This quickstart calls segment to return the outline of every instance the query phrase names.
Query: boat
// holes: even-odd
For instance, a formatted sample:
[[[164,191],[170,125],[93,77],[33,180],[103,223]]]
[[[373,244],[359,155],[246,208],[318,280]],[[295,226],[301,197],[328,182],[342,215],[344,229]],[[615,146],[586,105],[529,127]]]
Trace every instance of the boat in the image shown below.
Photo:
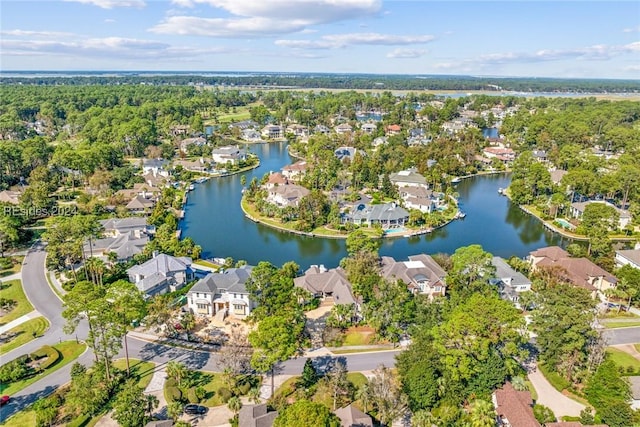
[[[196,180],[195,182],[199,184],[204,182],[208,180],[210,178],[208,177],[201,177],[197,179]]]
[[[194,184],[190,184],[188,188],[188,191],[191,191],[195,189],[195,185]]]
[[[461,219],[466,217],[466,213],[462,212],[463,211],[458,211],[457,215],[456,213],[456,218],[457,218]]]
[[[503,188],[499,188],[498,191],[499,194],[504,195],[504,190]]]
[[[451,181],[453,183],[458,183],[462,181],[462,178],[458,177],[454,177]]]

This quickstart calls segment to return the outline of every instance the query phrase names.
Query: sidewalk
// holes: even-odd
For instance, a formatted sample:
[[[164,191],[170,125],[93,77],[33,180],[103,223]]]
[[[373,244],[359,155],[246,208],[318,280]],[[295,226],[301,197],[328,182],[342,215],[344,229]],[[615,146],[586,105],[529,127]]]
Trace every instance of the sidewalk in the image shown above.
[[[529,373],[528,377],[536,390],[538,397],[536,403],[543,405],[551,409],[557,418],[560,419],[564,416],[580,416],[580,413],[586,406],[571,399],[558,391],[549,383],[539,369],[537,369],[533,372]]]
[[[14,328],[27,321],[41,316],[41,315],[37,310],[33,310],[33,311],[22,316],[4,325],[0,326],[0,335]]]
[[[53,284],[54,288],[55,288],[54,291],[59,295],[64,295],[68,292],[67,291],[63,289],[62,285],[56,277],[54,271],[48,271],[48,274],[50,279],[50,283]]]

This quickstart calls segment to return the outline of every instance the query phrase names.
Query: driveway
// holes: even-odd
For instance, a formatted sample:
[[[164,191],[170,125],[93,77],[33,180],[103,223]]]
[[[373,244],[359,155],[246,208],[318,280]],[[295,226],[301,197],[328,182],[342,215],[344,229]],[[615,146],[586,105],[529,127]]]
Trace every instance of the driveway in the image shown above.
[[[611,346],[615,345],[628,344],[640,343],[640,326],[633,327],[627,327],[611,329],[607,329],[603,331],[603,336],[607,344]]]
[[[584,405],[569,398],[556,390],[547,380],[543,375],[540,370],[536,368],[534,372],[531,372],[528,376],[538,395],[537,403],[545,406],[551,409],[557,418],[559,419],[563,416],[579,416],[581,411],[586,407]]]

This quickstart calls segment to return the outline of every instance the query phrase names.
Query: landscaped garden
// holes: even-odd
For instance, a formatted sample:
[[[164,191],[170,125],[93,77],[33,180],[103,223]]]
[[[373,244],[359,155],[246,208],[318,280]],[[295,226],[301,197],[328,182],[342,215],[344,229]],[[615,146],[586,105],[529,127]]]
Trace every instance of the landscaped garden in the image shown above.
[[[21,280],[12,280],[10,281],[0,283],[1,296],[0,297],[0,326],[8,323],[34,310],[33,307],[26,297],[22,288]]]
[[[41,335],[48,329],[49,323],[47,319],[41,316],[29,320],[11,329],[0,336],[0,355],[5,354],[23,345]]]

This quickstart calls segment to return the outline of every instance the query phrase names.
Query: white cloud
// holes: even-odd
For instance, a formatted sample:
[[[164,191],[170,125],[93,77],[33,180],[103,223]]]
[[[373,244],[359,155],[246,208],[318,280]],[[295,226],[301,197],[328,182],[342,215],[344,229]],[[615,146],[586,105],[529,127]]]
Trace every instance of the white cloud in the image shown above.
[[[205,4],[225,11],[232,16],[221,18],[211,18],[191,16],[171,16],[149,30],[153,32],[166,34],[195,35],[217,37],[244,37],[276,35],[306,30],[310,26],[360,18],[378,13],[382,6],[382,0],[172,0],[173,4],[180,7],[192,7],[197,4]],[[83,1],[114,1],[112,0],[79,0]]]
[[[427,51],[423,49],[415,49],[399,48],[389,52],[386,56],[389,58],[417,58],[423,56]]]
[[[114,23],[117,21],[114,19],[110,19],[108,18],[103,21],[106,23]]]
[[[147,5],[144,0],[63,0],[69,2],[76,2],[84,4],[88,4],[96,6],[105,9],[110,9],[118,7],[134,7],[141,8]]]
[[[289,40],[283,39],[274,41],[276,45],[298,49],[335,49],[355,45],[398,45],[421,44],[427,43],[435,39],[432,35],[418,35],[410,36],[373,33],[349,33],[347,34],[336,34],[323,36],[318,40]]]
[[[0,31],[0,35],[8,36],[21,37],[69,37],[73,35],[72,33],[63,32],[47,31],[40,31],[22,30],[16,29],[14,30],[10,30]]]
[[[58,55],[72,57],[80,59],[90,57],[121,59],[152,60],[175,59],[188,60],[195,57],[219,53],[227,53],[227,49],[220,47],[201,49],[182,47],[175,47],[168,44],[151,40],[146,40],[115,37],[84,39],[76,36],[73,41],[45,40],[20,40],[4,38],[0,40],[0,46],[4,55],[9,56],[40,55]]]
[[[623,29],[623,32],[627,33],[640,32],[640,25],[637,25],[639,26],[627,28]]]

